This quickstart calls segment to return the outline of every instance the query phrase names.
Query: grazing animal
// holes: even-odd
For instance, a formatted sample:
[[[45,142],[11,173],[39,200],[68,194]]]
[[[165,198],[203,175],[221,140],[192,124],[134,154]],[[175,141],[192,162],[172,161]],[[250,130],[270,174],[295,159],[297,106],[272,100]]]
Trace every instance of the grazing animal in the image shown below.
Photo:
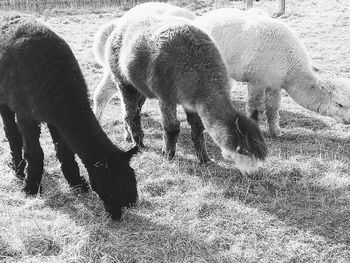
[[[87,169],[92,188],[101,198],[107,211],[116,219],[120,218],[123,207],[128,207],[136,202],[137,196],[137,189],[134,171],[128,164],[137,147],[125,152],[117,148],[109,139],[100,126],[90,107],[86,84],[79,66],[68,44],[48,28],[31,17],[19,15],[1,15],[0,20],[0,113],[2,117],[5,133],[9,143],[13,159],[13,165],[17,176],[23,179],[25,162],[22,158],[22,147],[27,165],[27,175],[25,179],[23,191],[30,196],[39,193],[43,170],[43,152],[39,141],[41,121],[47,124],[54,143],[63,174],[71,187],[87,190],[88,186],[84,178],[80,176],[79,169],[74,157],[74,153],[78,154]]]
[[[192,25],[189,20],[172,16],[159,15],[145,16],[126,15],[119,20],[118,24],[107,41],[105,55],[105,70],[109,71],[120,91],[124,108],[124,119],[135,143],[142,148],[144,135],[141,126],[140,112],[146,97],[158,99],[162,115],[163,137],[163,153],[171,160],[175,154],[176,144],[180,129],[180,124],[176,116],[176,104],[182,104],[191,128],[191,135],[198,159],[203,163],[210,160],[206,152],[203,132],[205,128],[222,150],[223,157],[236,163],[237,168],[244,172],[250,172],[257,169],[258,160],[264,160],[267,153],[266,145],[259,129],[255,122],[241,114],[233,105],[229,95],[230,87],[226,67],[218,50],[207,34]]]
[[[270,134],[274,136],[280,136],[279,117],[279,112],[282,88],[301,106],[325,116],[329,116],[345,124],[350,124],[350,81],[345,79],[331,80],[322,80],[317,76],[303,45],[293,31],[283,23],[270,17],[253,12],[246,12],[236,9],[224,8],[211,11],[194,20],[194,24],[210,35],[218,47],[227,65],[229,74],[234,80],[248,82],[248,90],[247,111],[249,116],[257,121],[259,113],[266,111]]]
[[[150,14],[158,14],[176,16],[186,18],[192,20],[196,18],[195,14],[188,10],[177,6],[165,3],[157,2],[149,2],[138,5],[131,9],[127,13],[128,15],[137,13],[141,14],[145,13]],[[104,75],[103,77],[105,80],[102,87],[99,85],[95,90],[93,98],[93,108],[98,120],[101,121],[103,111],[106,106],[110,100],[118,91],[117,87],[114,84],[109,75]],[[113,20],[100,28],[94,36],[93,47],[93,52],[96,62],[103,66],[103,62],[104,50],[107,39],[117,24],[119,20]],[[107,74],[107,71],[103,72]]]

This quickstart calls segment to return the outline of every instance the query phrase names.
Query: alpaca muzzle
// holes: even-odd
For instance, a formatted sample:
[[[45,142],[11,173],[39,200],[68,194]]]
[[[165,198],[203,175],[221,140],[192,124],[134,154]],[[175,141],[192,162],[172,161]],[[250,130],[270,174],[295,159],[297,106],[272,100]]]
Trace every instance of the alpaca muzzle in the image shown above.
[[[350,124],[350,109],[337,109],[333,115],[331,116],[339,122],[346,125]]]
[[[120,207],[116,207],[109,203],[104,201],[104,206],[107,213],[111,216],[113,220],[119,220],[121,217],[122,212],[122,208]]]
[[[258,171],[259,169],[260,163],[258,159],[254,157],[241,154],[238,153],[239,149],[237,146],[237,150],[235,152],[227,150],[222,150],[222,155],[224,159],[234,162],[236,168],[244,175],[254,173]]]

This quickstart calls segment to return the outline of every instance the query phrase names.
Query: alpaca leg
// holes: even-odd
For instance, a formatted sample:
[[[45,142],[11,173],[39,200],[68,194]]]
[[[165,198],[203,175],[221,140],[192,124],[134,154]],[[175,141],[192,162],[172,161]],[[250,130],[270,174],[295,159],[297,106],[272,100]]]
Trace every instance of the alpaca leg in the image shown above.
[[[128,128],[125,132],[125,137],[127,141],[128,135],[131,134],[133,140],[136,145],[142,148],[144,147],[143,140],[144,134],[141,127],[141,110],[143,105],[145,101],[145,97],[135,89],[132,85],[128,84],[120,84],[120,89],[124,110],[124,114],[125,128]]]
[[[205,141],[203,132],[205,128],[204,127],[202,122],[198,114],[194,112],[189,111],[185,109],[184,108],[187,118],[187,120],[191,127],[191,137],[194,144],[195,149],[197,157],[202,165],[204,163],[210,161],[210,158],[208,157],[205,145]]]
[[[125,131],[124,137],[127,142],[132,142],[132,137],[131,133],[128,128],[128,126],[126,122],[124,122],[124,133]],[[138,110],[139,108],[141,113],[141,110],[146,100],[146,97],[142,96],[138,96],[138,101],[137,106],[138,104]]]
[[[162,119],[163,133],[163,147],[162,152],[167,158],[169,160],[173,159],[175,154],[176,148],[176,144],[180,130],[180,123],[177,119],[176,113],[176,104],[174,105],[169,105],[168,103],[162,102],[160,99],[159,103],[161,112]]]
[[[84,177],[80,176],[79,169],[78,165],[75,160],[74,153],[70,149],[63,138],[55,127],[51,125],[48,125],[49,130],[54,143],[57,157],[61,164],[61,168],[64,176],[69,184],[73,189],[80,189],[84,192],[88,192],[88,185]]]
[[[22,149],[23,145],[21,135],[18,129],[15,119],[15,114],[11,111],[9,107],[5,105],[0,105],[0,113],[3,119],[4,131],[7,138],[8,139],[12,157],[12,168],[14,169],[16,177],[20,179],[24,179],[25,175],[24,176],[25,162],[22,156]]]
[[[24,118],[17,118],[18,124],[19,129],[22,135],[23,142],[24,148],[24,156],[27,162],[27,175],[24,186],[23,191],[27,194],[32,195],[37,194],[39,190],[43,172],[43,161],[44,155],[39,141],[40,131],[40,125],[36,121]]]
[[[269,128],[270,134],[272,137],[276,137],[281,135],[281,133],[279,125],[279,112],[281,97],[281,89],[277,89],[267,88],[266,91],[266,99],[265,103],[266,107],[266,114]]]
[[[252,8],[253,6],[253,0],[246,0],[247,8],[248,10],[248,8]]]
[[[272,16],[272,17],[276,18],[284,14],[285,12],[285,0],[278,0],[279,4],[279,7],[278,12],[274,13]]]
[[[102,79],[98,85],[94,92],[93,99],[93,110],[99,122],[101,122],[102,118],[103,111],[110,100],[118,91],[118,89],[114,82],[112,80],[111,75],[109,72],[105,72]]]
[[[261,114],[264,112],[265,108],[264,103],[265,105],[265,90],[257,86],[248,83],[248,97],[246,107],[248,117],[258,122],[259,118],[259,114]]]

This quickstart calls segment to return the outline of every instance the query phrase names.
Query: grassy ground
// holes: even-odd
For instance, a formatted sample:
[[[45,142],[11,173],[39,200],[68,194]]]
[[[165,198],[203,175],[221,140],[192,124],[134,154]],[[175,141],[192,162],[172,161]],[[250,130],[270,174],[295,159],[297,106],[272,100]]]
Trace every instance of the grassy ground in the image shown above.
[[[220,157],[219,149],[208,136],[208,151],[216,163],[202,168],[196,163],[190,138],[190,132],[183,113],[179,109],[179,118],[182,126],[176,160],[170,164],[161,158],[161,142],[162,136],[159,111],[155,101],[147,101],[143,111],[146,150],[133,159],[132,166],[136,169],[140,196],[139,204],[133,209],[126,212],[121,221],[115,222],[108,219],[99,198],[93,193],[80,196],[71,192],[60,171],[46,127],[42,129],[42,143],[45,154],[45,171],[42,197],[27,198],[19,191],[20,185],[7,165],[10,158],[9,148],[1,128],[0,131],[0,234],[0,262],[223,262],[350,262],[350,127],[339,124],[333,119],[319,116],[300,107],[284,94],[282,103],[281,124],[284,135],[277,139],[266,138],[271,153],[261,172],[255,178],[243,177]],[[315,64],[325,71],[325,75],[335,75],[350,78],[350,5],[347,0],[326,0],[310,1],[294,0],[287,2],[287,14],[281,19],[296,30]],[[41,16],[51,27],[65,38],[72,47],[81,65],[91,92],[100,80],[102,69],[95,64],[91,50],[93,34],[99,26],[120,14],[116,12],[95,14],[85,13],[71,15],[66,13]],[[121,110],[118,100],[113,100],[104,114],[103,127],[113,141],[127,150],[131,145],[123,141]],[[222,0],[209,2],[197,0],[188,5],[199,14],[219,6],[230,6],[243,8],[243,3]],[[232,94],[237,106],[243,110],[246,93],[245,85],[240,84]],[[273,2],[263,1],[256,4],[271,13],[277,8]],[[88,175],[81,165],[82,174]]]
[[[92,0],[29,0],[0,0],[0,5],[1,9],[11,10],[16,9],[16,10],[40,12],[41,11],[54,8],[57,9],[67,8],[78,9],[83,9],[92,10],[98,8],[98,9],[105,8],[128,7],[132,6],[144,1],[136,0],[98,0],[100,1]]]

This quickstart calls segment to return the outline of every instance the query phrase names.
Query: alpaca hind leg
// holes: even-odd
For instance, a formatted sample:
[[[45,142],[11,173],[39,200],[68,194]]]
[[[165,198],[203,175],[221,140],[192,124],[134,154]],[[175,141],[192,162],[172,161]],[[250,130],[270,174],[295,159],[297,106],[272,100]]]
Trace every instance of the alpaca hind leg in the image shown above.
[[[118,92],[118,88],[112,80],[111,75],[110,73],[104,73],[102,80],[100,82],[94,92],[93,99],[93,111],[97,118],[100,123],[101,121],[103,112],[108,103],[114,95]]]
[[[24,176],[25,162],[22,156],[22,151],[23,145],[21,135],[18,129],[15,119],[15,114],[11,111],[9,107],[5,105],[0,105],[0,113],[3,119],[4,131],[7,138],[8,139],[12,157],[12,167],[15,172],[16,177],[20,179],[24,179],[25,175]]]
[[[187,118],[187,120],[191,127],[191,137],[194,144],[195,149],[197,157],[199,160],[201,164],[205,163],[210,161],[210,158],[208,157],[205,145],[205,140],[203,132],[205,128],[204,127],[202,122],[198,114],[194,112],[189,111],[185,109],[184,108]]]
[[[120,90],[123,104],[125,127],[125,139],[128,140],[128,136],[131,134],[132,139],[136,145],[142,148],[144,147],[143,140],[144,134],[141,127],[141,110],[146,98],[131,85],[129,84],[120,84]]]
[[[270,135],[273,137],[277,137],[281,135],[280,127],[279,125],[279,121],[280,117],[279,116],[279,112],[281,97],[281,89],[277,89],[267,88],[266,91],[266,98],[265,102],[266,108],[266,113],[269,129]]]
[[[265,109],[265,90],[255,85],[248,83],[248,97],[246,107],[246,109],[248,117],[256,121],[257,123],[259,120],[259,114],[263,114],[263,113]]]
[[[40,124],[33,120],[24,118],[17,118],[18,124],[19,129],[22,135],[24,150],[24,156],[27,162],[27,175],[24,186],[23,190],[26,194],[31,195],[37,194],[40,189],[40,185],[42,177],[43,171],[43,161],[44,155],[39,141],[40,131]]]
[[[159,104],[161,112],[162,119],[163,133],[163,146],[162,153],[166,156],[168,160],[172,160],[174,158],[176,150],[176,145],[178,137],[180,130],[180,123],[177,119],[176,110],[176,104],[174,105],[169,104],[161,101],[159,101]]]
[[[56,155],[61,164],[61,169],[63,174],[70,186],[74,189],[78,189],[83,192],[87,192],[89,187],[84,177],[80,176],[79,169],[78,165],[75,160],[74,153],[72,152],[63,138],[55,127],[51,125],[48,125],[49,130],[54,144],[55,145]]]

